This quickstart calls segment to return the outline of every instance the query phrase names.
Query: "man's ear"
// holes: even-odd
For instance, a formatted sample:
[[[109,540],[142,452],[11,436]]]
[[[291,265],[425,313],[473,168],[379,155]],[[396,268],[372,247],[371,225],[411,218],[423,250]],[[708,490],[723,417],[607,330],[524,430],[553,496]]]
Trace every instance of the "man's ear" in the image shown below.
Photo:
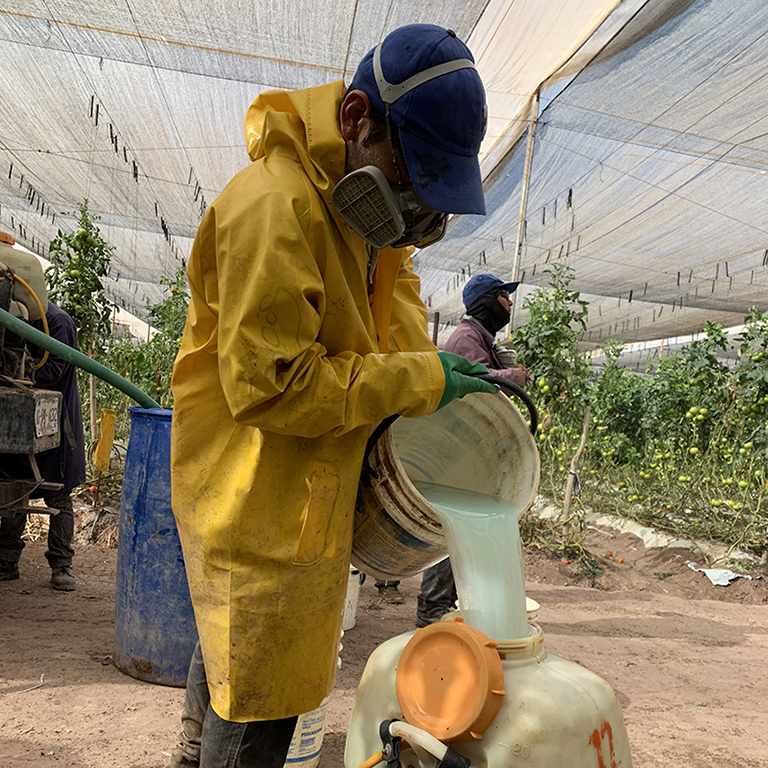
[[[370,126],[371,103],[367,93],[361,90],[353,90],[346,94],[340,109],[340,130],[345,142],[355,142],[364,137]]]

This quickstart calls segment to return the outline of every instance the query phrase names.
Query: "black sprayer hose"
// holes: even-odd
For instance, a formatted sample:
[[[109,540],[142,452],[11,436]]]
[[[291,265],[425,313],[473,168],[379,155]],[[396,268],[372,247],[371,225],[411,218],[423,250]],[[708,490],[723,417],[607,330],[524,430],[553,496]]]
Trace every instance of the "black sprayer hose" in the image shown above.
[[[538,427],[539,419],[537,410],[534,402],[524,389],[515,383],[503,377],[491,374],[480,374],[475,377],[496,385],[507,394],[511,396],[515,396],[522,400],[528,410],[531,422],[530,427],[531,433],[535,435]]]

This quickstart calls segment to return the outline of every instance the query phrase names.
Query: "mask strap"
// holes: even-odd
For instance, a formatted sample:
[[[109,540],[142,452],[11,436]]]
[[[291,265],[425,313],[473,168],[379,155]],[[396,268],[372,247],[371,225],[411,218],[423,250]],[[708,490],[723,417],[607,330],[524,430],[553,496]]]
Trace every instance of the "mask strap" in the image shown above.
[[[447,62],[434,66],[415,75],[399,84],[391,84],[384,78],[381,62],[381,50],[383,43],[376,47],[373,58],[373,66],[380,97],[387,106],[394,103],[411,90],[433,79],[458,70],[468,68],[475,68],[475,64],[470,59],[459,59]]]
[[[390,111],[390,104],[385,102],[385,122],[387,134],[393,161],[398,181],[398,185],[401,189],[403,186],[403,181],[399,169],[399,165],[396,153],[391,126]]]

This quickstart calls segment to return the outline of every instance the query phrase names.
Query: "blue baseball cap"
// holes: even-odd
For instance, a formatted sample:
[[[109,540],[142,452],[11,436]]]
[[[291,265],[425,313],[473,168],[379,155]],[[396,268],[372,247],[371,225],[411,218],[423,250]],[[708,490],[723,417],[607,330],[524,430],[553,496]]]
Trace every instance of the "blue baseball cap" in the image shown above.
[[[502,289],[507,290],[511,295],[521,283],[517,282],[504,282],[497,277],[491,274],[484,273],[473,276],[465,285],[463,291],[463,301],[466,309],[468,308],[483,295],[495,289]]]
[[[364,91],[369,97],[374,108],[386,115],[388,105],[390,119],[397,129],[407,169],[417,193],[430,206],[444,213],[486,213],[478,155],[486,127],[487,111],[484,88],[470,51],[452,30],[429,24],[412,24],[396,29],[362,59],[351,84],[352,88]]]

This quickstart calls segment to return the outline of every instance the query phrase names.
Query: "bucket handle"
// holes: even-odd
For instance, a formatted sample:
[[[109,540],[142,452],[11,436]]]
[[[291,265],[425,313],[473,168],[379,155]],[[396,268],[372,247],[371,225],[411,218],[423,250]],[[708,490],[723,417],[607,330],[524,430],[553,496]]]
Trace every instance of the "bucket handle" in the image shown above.
[[[530,427],[531,434],[535,435],[538,427],[539,418],[535,403],[528,393],[521,387],[515,383],[503,377],[491,374],[481,374],[476,377],[500,387],[507,395],[518,397],[526,406],[531,420]]]
[[[530,426],[531,433],[535,436],[538,426],[539,418],[535,403],[522,387],[503,377],[491,374],[481,374],[476,377],[496,385],[507,394],[511,396],[517,396],[527,407],[531,421]],[[395,414],[382,420],[374,430],[368,440],[365,451],[364,468],[371,471],[368,459],[371,451],[381,436],[400,415]]]

